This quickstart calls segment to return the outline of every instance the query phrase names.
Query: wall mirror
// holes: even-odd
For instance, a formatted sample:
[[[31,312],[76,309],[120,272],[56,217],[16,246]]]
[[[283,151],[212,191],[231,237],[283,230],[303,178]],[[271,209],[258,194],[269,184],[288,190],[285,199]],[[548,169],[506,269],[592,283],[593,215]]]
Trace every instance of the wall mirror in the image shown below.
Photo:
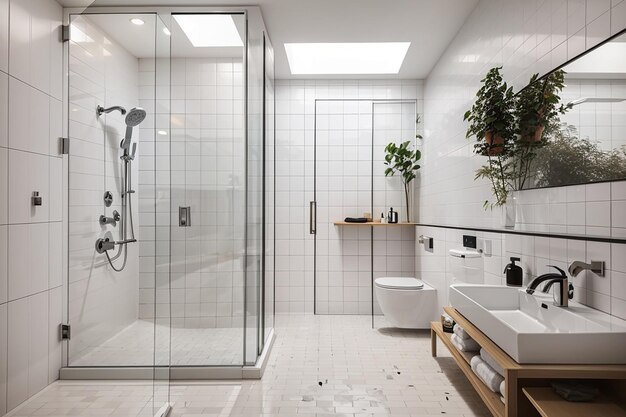
[[[524,188],[536,188],[560,186],[626,179],[626,32],[622,32],[606,42],[539,79],[537,83],[564,70],[564,86],[559,95],[561,103],[568,107],[564,114],[560,114],[554,129],[546,130],[533,160],[531,177]]]

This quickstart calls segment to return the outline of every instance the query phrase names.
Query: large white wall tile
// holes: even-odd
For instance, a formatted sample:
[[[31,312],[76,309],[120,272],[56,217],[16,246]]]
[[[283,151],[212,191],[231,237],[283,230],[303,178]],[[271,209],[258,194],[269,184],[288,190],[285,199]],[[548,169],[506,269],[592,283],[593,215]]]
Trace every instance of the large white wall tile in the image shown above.
[[[8,62],[9,40],[9,0],[0,0],[0,70],[8,74]]]
[[[7,372],[8,362],[4,358],[8,358],[8,331],[7,327],[8,321],[7,314],[8,304],[0,304],[0,356],[4,360],[0,360],[0,413],[7,413]]]
[[[28,297],[29,318],[28,323],[29,341],[28,345],[29,359],[28,386],[28,396],[31,397],[40,391],[48,385],[49,370],[48,367],[48,343],[49,339],[48,306],[48,292],[44,292]]]
[[[9,145],[12,149],[16,149],[44,154],[48,154],[50,150],[50,131],[49,127],[50,107],[50,98],[44,93],[16,79],[11,77],[9,83]]]
[[[9,172],[8,155],[9,151],[5,148],[0,148],[0,224],[8,224],[8,197],[9,181],[8,176]]]
[[[63,309],[63,288],[59,286],[48,291],[49,300],[48,305],[48,349],[49,353],[48,358],[48,383],[51,383],[59,379],[59,371],[62,366],[62,343],[60,339],[59,325],[63,322],[63,317],[62,313]]]
[[[11,244],[9,248],[9,269],[8,292],[9,300],[13,300],[44,291],[48,289],[48,282],[49,232],[49,223],[37,223],[35,224],[21,224],[9,226],[9,240]]]
[[[8,290],[8,226],[4,225],[0,227],[0,304],[7,302]]]
[[[29,298],[23,298],[18,300],[8,303],[8,334],[12,336],[8,338],[8,352],[7,356],[8,360],[7,397],[7,409],[11,410],[20,404],[28,398],[29,364],[30,351],[29,338],[30,329],[29,314]]]
[[[0,72],[0,147],[8,147],[8,120],[9,108],[8,110],[9,102],[9,78],[7,74],[3,72]]]
[[[9,73],[13,76],[25,82],[30,82],[30,64],[30,13],[29,8],[30,4],[30,0],[22,1],[11,1],[9,18],[10,22],[9,65]]]

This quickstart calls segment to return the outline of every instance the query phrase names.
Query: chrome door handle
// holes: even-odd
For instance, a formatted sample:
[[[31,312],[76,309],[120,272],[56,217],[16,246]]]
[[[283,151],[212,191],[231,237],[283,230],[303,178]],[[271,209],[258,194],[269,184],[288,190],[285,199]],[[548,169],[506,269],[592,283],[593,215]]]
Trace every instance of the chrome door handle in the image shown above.
[[[191,208],[189,206],[185,207],[180,206],[179,209],[179,227],[190,227],[191,225],[191,220],[190,216],[191,212]]]
[[[310,234],[316,234],[316,202],[311,200],[310,205]]]

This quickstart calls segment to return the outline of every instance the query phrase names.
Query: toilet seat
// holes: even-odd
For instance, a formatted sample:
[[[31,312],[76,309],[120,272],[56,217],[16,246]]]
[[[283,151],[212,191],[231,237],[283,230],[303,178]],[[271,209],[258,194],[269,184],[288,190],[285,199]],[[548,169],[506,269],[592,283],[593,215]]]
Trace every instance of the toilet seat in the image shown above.
[[[423,289],[424,285],[423,281],[415,278],[399,277],[383,277],[375,279],[375,285],[381,288],[391,289],[406,290],[418,290]]]

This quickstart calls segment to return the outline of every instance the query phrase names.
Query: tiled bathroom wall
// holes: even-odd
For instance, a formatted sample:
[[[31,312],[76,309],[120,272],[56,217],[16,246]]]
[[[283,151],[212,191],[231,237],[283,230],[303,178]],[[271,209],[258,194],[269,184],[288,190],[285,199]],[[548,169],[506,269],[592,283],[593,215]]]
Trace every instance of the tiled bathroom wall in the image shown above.
[[[424,163],[421,171],[419,191],[419,214],[421,222],[490,227],[501,223],[499,210],[484,212],[483,202],[491,197],[489,181],[474,181],[474,173],[483,161],[472,153],[473,142],[464,138],[467,125],[463,120],[463,114],[470,108],[481,79],[490,67],[502,65],[504,77],[518,90],[525,86],[533,73],[543,74],[571,59],[626,27],[626,2],[614,0],[572,0],[516,1],[482,0],[477,6],[438,62],[425,83],[425,116]],[[550,191],[544,190],[542,196],[550,195]],[[564,217],[559,215],[558,227]]]
[[[390,141],[415,140],[415,112],[422,114],[422,82],[415,80],[277,80],[276,88],[276,312],[314,312],[314,236],[309,233],[309,202],[314,200],[315,107],[317,99],[320,161],[319,170],[321,199],[318,204],[319,252],[323,274],[319,276],[320,313],[369,313],[371,308],[371,242],[369,229],[339,229],[331,223],[347,216],[358,217],[371,210],[372,100],[406,100],[414,104],[377,104],[376,142],[374,159],[382,164],[384,146]],[[404,229],[377,231],[374,240],[374,270],[376,275],[414,276],[414,230]],[[405,217],[403,192],[398,179],[375,175],[374,180],[374,206],[376,215],[392,206]],[[385,169],[376,163],[375,169]],[[403,121],[402,114],[410,114]],[[322,197],[327,194],[325,205]]]
[[[140,244],[139,318],[145,319],[155,317],[154,288],[156,282],[156,317],[167,317],[170,311],[170,293],[172,326],[176,328],[241,327],[243,323],[244,192],[245,176],[242,60],[238,58],[173,58],[167,63],[157,59],[157,66],[171,65],[171,122],[166,119],[170,110],[157,100],[156,114],[152,104],[155,90],[155,68],[153,59],[140,59],[140,102],[157,118],[156,147],[149,134],[140,145],[141,154],[156,156],[157,176],[150,164],[140,166],[139,181],[140,206],[139,222],[142,235],[147,237]],[[191,206],[191,227],[178,227],[178,206]],[[156,92],[169,87],[170,77],[162,78],[157,75]],[[170,237],[171,235],[171,294],[169,285]],[[170,231],[168,226],[170,218],[173,226]],[[154,196],[157,200],[155,217]],[[166,178],[170,167],[170,178]]]
[[[121,240],[120,225],[101,226],[98,221],[100,215],[113,216],[113,209],[121,213],[122,168],[120,144],[126,129],[124,116],[116,111],[98,117],[95,111],[96,107],[122,106],[128,110],[138,105],[138,60],[108,36],[87,15],[72,18],[71,31],[69,73],[69,134],[70,140],[69,171],[69,259],[68,318],[73,331],[69,345],[69,366],[136,320],[138,306],[138,244],[129,244],[125,269],[117,273],[110,267],[104,254],[97,254],[94,249],[95,240],[109,231],[115,240]],[[143,162],[140,151],[133,164],[132,174],[136,188],[138,167]],[[141,235],[137,227],[137,194],[133,194],[135,234],[139,239]],[[113,194],[113,204],[107,208],[102,200],[105,190]],[[123,263],[123,256],[113,263],[119,268]],[[133,132],[134,140],[138,138],[140,132],[136,128]],[[124,364],[123,358],[119,358],[119,366]],[[95,366],[99,363],[88,363]]]
[[[62,44],[59,37],[63,9],[53,0],[34,0],[27,2],[15,0],[0,0],[0,414],[6,413],[57,379],[62,360],[61,345],[58,336],[58,327],[62,320],[62,287],[64,262],[63,249],[63,161],[59,145],[62,134]],[[34,191],[42,197],[42,206],[34,206],[30,203]]]
[[[474,181],[474,172],[483,162],[471,152],[473,143],[465,138],[464,112],[470,108],[481,79],[490,67],[502,65],[505,78],[518,90],[524,86],[533,73],[544,74],[626,27],[626,1],[580,0],[510,1],[483,0],[478,5],[425,82],[425,122],[424,157],[418,192],[420,223],[471,227],[490,227],[501,225],[501,212],[482,209],[483,202],[491,197],[490,184],[486,181]],[[440,305],[447,303],[447,289],[455,278],[452,272],[453,260],[448,254],[448,249],[460,247],[462,234],[473,234],[489,242],[491,255],[483,256],[478,264],[484,269],[484,283],[502,283],[502,272],[510,256],[520,256],[526,273],[525,282],[547,271],[546,265],[554,264],[563,268],[574,260],[600,260],[606,262],[607,272],[603,278],[586,271],[573,279],[576,299],[593,307],[625,319],[624,267],[620,261],[626,257],[626,245],[493,233],[478,233],[451,229],[418,227],[416,233],[435,237],[435,251],[426,251],[422,245],[416,245],[416,273],[438,289]],[[624,182],[615,182],[522,191],[515,194],[517,217],[516,229],[623,237],[626,212]]]

